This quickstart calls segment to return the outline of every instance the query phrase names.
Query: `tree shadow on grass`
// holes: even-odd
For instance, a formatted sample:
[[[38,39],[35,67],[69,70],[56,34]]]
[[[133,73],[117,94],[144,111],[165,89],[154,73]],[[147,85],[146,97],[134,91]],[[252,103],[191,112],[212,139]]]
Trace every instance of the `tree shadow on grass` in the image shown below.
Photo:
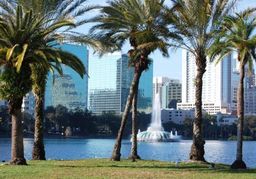
[[[219,169],[215,170],[215,172],[222,173],[228,173],[232,174],[232,173],[236,174],[243,173],[248,173],[246,174],[251,173],[252,173],[256,174],[256,169],[244,169],[236,170],[232,169],[218,170]]]
[[[182,172],[182,171],[186,172],[191,171],[195,171],[204,173],[208,172],[213,173],[239,173],[256,173],[256,169],[237,170],[233,170],[229,168],[229,167],[225,165],[217,166],[214,169],[210,168],[210,165],[189,165],[183,164],[177,167],[175,164],[165,165],[140,165],[136,165],[136,163],[133,164],[135,165],[123,164],[105,164],[99,165],[101,164],[93,165],[55,165],[56,167],[65,168],[110,168],[115,169],[113,168],[120,169],[122,168],[127,169],[160,169],[173,171],[177,171]]]

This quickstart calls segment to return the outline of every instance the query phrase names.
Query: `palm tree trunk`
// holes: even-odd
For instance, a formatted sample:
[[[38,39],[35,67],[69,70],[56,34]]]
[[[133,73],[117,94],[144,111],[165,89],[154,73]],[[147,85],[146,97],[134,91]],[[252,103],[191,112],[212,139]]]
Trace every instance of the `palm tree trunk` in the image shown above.
[[[33,160],[46,160],[45,155],[44,143],[43,138],[44,140],[43,133],[43,122],[44,116],[43,118],[44,100],[44,90],[38,90],[38,92],[34,93],[35,95],[35,104],[36,102],[35,109],[35,127],[34,138],[34,142],[32,156]],[[39,92],[40,91],[42,92]]]
[[[244,117],[244,78],[245,74],[244,65],[241,61],[240,64],[240,77],[238,90],[237,95],[237,114],[238,118],[237,129],[237,149],[236,160],[232,163],[231,168],[234,169],[246,169],[246,165],[244,161],[243,162],[243,157],[242,153],[243,149],[243,135]]]
[[[121,153],[120,154],[121,148],[121,142],[123,135],[123,134],[125,127],[127,121],[128,115],[130,111],[132,100],[133,100],[136,89],[136,85],[137,87],[142,71],[135,68],[135,71],[132,83],[130,89],[126,104],[125,109],[122,116],[121,123],[116,140],[112,154],[111,159],[111,160],[116,161],[120,161]]]
[[[9,112],[11,116],[12,122],[11,146],[11,160],[10,164],[15,165],[27,165],[26,160],[24,157],[24,151],[23,136],[23,132],[22,119],[23,119],[21,111],[22,100],[24,100],[21,98],[19,99],[14,99],[9,101]]]
[[[133,100],[132,107],[132,142],[131,153],[129,158],[133,160],[131,161],[135,161],[137,159],[141,159],[139,155],[138,156],[137,147],[137,135],[138,131],[137,126],[137,106],[138,90],[138,86],[137,84],[136,89]],[[139,82],[138,83],[139,85]]]
[[[193,123],[193,143],[191,147],[190,158],[190,160],[201,161],[205,161],[204,156],[205,150],[204,152],[204,147],[205,141],[203,140],[202,127],[202,97],[203,77],[204,72],[205,74],[206,68],[206,57],[200,57],[200,56],[196,58],[197,71],[196,80],[196,91],[195,98],[196,96],[195,109],[195,119]]]

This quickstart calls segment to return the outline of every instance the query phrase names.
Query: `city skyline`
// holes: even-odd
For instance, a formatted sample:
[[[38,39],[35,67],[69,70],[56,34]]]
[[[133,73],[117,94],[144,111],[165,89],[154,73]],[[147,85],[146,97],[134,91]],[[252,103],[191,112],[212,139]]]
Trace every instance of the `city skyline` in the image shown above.
[[[154,63],[153,76],[165,76],[169,78],[181,80],[182,78],[182,50],[180,49],[169,49],[169,55],[171,55],[167,58],[163,57],[159,51],[156,51],[149,56],[153,59]],[[256,1],[248,0],[238,0],[235,10],[241,11],[249,7],[256,7]],[[89,0],[88,2],[89,4],[93,4],[106,5],[107,0]],[[90,27],[90,26],[86,25],[85,26],[79,27],[77,30],[80,32],[87,32]],[[130,47],[126,44],[124,48],[122,48],[122,53],[127,53],[129,48]],[[90,51],[90,57],[93,53],[93,51],[91,48]]]
[[[125,106],[129,91],[132,80],[133,79],[134,69],[128,65],[129,61],[127,55],[120,52],[113,53],[107,54],[100,58],[96,56],[92,56],[89,60],[89,82],[88,99],[89,103],[88,108],[94,114],[100,115],[104,112],[111,112],[117,114],[119,114],[124,111]],[[152,104],[152,94],[153,68],[152,64],[147,71],[142,74],[141,79],[139,86],[138,97],[138,110],[146,112],[150,111]]]
[[[236,62],[236,55],[228,55],[220,62],[218,64],[212,63],[208,60],[207,64],[206,71],[203,78],[202,97],[203,109],[210,114],[215,114],[219,112],[226,113],[230,113],[233,111],[236,104],[232,101],[236,101],[236,94],[238,83],[239,73],[237,73]],[[183,49],[182,54],[182,102],[177,104],[179,109],[191,109],[195,107],[196,97],[195,99],[196,90],[195,86],[196,70],[196,66],[195,57],[189,52]]]

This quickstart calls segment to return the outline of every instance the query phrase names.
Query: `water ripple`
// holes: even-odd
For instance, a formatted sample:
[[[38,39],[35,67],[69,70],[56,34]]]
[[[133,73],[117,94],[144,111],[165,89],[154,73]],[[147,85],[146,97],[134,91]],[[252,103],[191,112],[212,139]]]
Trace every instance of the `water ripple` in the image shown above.
[[[112,139],[45,139],[46,153],[47,159],[70,160],[74,159],[97,158],[110,158],[113,147],[115,141]],[[140,156],[144,159],[152,160],[173,161],[184,161],[188,159],[189,154],[192,141],[188,140],[183,140],[179,142],[167,143],[144,143],[142,142],[138,144],[138,151]],[[205,147],[205,157],[207,161],[212,162],[231,164],[235,160],[236,146],[236,141],[207,141]],[[249,167],[256,167],[256,141],[244,141],[244,159],[246,163]],[[0,138],[0,161],[5,160],[10,160],[10,152],[11,144],[10,139],[4,139]],[[26,138],[24,140],[25,152],[25,156],[27,159],[31,159],[31,155],[33,142],[33,139]],[[122,147],[122,157],[126,158],[129,156],[131,144],[129,140],[124,140]]]

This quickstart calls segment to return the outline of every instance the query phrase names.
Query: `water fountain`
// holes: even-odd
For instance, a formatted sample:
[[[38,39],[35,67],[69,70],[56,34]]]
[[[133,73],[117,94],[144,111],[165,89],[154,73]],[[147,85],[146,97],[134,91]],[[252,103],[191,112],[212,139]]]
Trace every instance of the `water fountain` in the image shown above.
[[[156,93],[153,104],[153,108],[151,121],[150,125],[146,131],[138,132],[137,136],[137,140],[139,141],[148,142],[166,142],[179,141],[181,137],[177,133],[177,131],[173,134],[172,130],[171,132],[164,131],[164,128],[162,127],[161,114],[160,96],[159,93]]]

